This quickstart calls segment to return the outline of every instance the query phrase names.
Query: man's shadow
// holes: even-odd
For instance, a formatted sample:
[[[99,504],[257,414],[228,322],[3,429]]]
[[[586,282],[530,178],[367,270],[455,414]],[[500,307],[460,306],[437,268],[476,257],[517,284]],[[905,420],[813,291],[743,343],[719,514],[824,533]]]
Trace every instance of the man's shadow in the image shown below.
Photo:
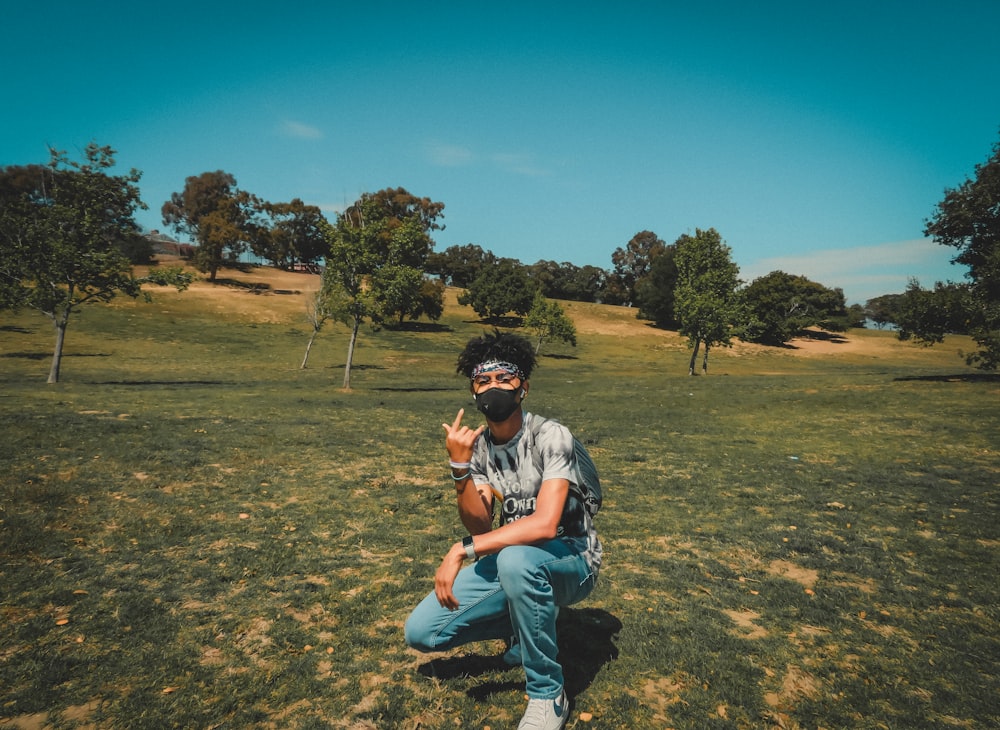
[[[586,690],[604,665],[618,658],[619,652],[614,642],[623,627],[619,619],[604,610],[595,608],[562,608],[557,623],[559,661],[563,668],[566,694],[572,698]],[[491,695],[524,689],[523,673],[520,667],[511,667],[505,664],[501,653],[492,655],[470,654],[428,661],[419,667],[420,674],[444,680],[478,677],[499,672],[512,672],[511,678],[488,680],[468,689],[466,694],[479,701],[487,700]]]

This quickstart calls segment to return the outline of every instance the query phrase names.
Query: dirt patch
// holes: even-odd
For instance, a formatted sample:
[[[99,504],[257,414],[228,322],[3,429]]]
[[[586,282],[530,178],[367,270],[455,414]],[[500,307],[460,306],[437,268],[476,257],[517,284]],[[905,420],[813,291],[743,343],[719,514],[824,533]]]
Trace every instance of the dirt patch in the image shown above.
[[[760,617],[759,613],[749,610],[738,611],[729,609],[723,611],[736,625],[737,629],[736,633],[743,638],[752,639],[765,638],[768,634],[767,630],[755,623]]]
[[[649,679],[643,686],[641,692],[644,703],[654,711],[654,720],[661,722],[668,720],[668,708],[672,705],[682,702],[681,693],[684,689],[683,685],[666,677],[656,679]]]
[[[769,574],[789,579],[799,583],[808,589],[812,589],[818,580],[818,571],[812,569],[804,568],[788,561],[780,560],[775,560],[770,563],[767,569]]]
[[[809,673],[793,665],[788,667],[783,678],[780,691],[765,693],[765,701],[771,708],[790,709],[799,698],[809,698],[817,696],[819,689],[819,681]]]

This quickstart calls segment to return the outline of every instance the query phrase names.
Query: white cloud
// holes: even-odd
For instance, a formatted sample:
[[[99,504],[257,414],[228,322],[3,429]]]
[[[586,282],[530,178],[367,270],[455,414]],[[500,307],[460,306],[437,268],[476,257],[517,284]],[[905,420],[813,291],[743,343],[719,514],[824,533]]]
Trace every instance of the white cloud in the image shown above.
[[[427,144],[427,155],[433,165],[444,167],[461,167],[472,163],[475,157],[473,152],[465,147],[440,143]]]
[[[917,278],[923,286],[928,287],[939,281],[961,281],[965,270],[949,263],[956,251],[926,238],[847,248],[819,250],[800,254],[759,259],[741,266],[741,278],[748,282],[777,270],[790,274],[804,276],[827,287],[843,289],[849,303],[861,303],[878,295],[904,292],[910,278]]]
[[[499,167],[505,171],[521,175],[533,177],[544,176],[550,174],[550,171],[538,165],[534,159],[533,155],[526,153],[496,153],[491,156],[491,160]]]
[[[496,152],[484,157],[479,156],[475,151],[465,146],[435,142],[426,145],[426,154],[431,164],[441,167],[450,167],[454,168],[468,166],[484,160],[502,171],[518,175],[534,177],[548,175],[550,171],[539,165],[530,153],[520,153]]]
[[[324,136],[321,130],[316,127],[292,120],[283,120],[281,127],[282,133],[286,136],[301,139],[322,139]]]

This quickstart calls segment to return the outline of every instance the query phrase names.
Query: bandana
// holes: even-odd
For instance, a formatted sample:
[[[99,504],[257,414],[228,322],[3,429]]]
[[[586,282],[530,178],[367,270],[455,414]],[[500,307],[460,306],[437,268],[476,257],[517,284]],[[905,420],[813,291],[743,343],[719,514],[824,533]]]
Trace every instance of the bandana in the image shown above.
[[[492,360],[477,365],[473,370],[471,376],[473,379],[484,373],[498,371],[505,372],[525,380],[524,372],[515,364],[508,362],[496,360]]]

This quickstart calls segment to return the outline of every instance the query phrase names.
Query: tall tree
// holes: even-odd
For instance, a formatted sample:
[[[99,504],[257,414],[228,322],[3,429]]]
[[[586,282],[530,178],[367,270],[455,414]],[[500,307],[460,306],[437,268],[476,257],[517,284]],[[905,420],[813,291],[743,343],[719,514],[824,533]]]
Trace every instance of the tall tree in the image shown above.
[[[186,178],[184,190],[172,194],[170,200],[163,204],[161,211],[164,225],[171,226],[177,233],[191,235],[199,243],[193,261],[200,271],[208,272],[210,281],[215,282],[218,270],[229,259],[235,259],[248,248],[250,242],[259,237],[261,226],[255,215],[259,208],[259,201],[249,194],[238,189],[233,176],[220,170]]]
[[[119,294],[138,297],[143,283],[173,284],[183,290],[192,278],[176,269],[161,270],[144,279],[136,278],[122,244],[138,234],[133,212],[143,207],[137,184],[142,174],[133,168],[127,175],[113,176],[107,171],[114,166],[114,149],[91,142],[84,150],[84,162],[69,161],[64,153],[51,148],[48,166],[5,167],[0,173],[0,307],[37,309],[53,322],[56,337],[48,383],[59,381],[65,335],[71,315],[85,304],[110,301]]]
[[[678,273],[676,261],[676,245],[670,245],[665,247],[651,262],[649,272],[637,282],[635,298],[639,309],[638,316],[645,319],[652,319],[659,327],[674,327],[677,323],[674,304]]]
[[[455,287],[466,288],[472,283],[483,269],[496,263],[496,256],[475,244],[470,243],[463,246],[451,246],[440,253],[432,253],[427,257],[426,272],[441,276],[446,282]]]
[[[343,387],[349,390],[352,364],[360,326],[366,319],[377,325],[385,317],[386,286],[398,284],[407,268],[416,273],[418,278],[433,244],[430,231],[443,229],[436,221],[443,216],[444,204],[414,196],[402,188],[388,188],[374,193],[365,193],[339,216],[336,225],[325,227],[330,250],[323,276],[345,292],[351,328]]]
[[[605,271],[597,267],[589,265],[580,267],[570,262],[559,263],[548,260],[540,260],[528,267],[528,273],[537,286],[545,296],[552,299],[593,302],[599,297],[606,275]]]
[[[623,250],[620,246],[612,253],[612,260],[614,267],[614,271],[627,293],[627,300],[630,305],[636,301],[636,288],[639,281],[649,274],[653,259],[662,253],[666,245],[656,234],[645,229],[635,234]]]
[[[704,231],[697,229],[694,237],[684,234],[675,243],[678,275],[675,297],[675,310],[681,334],[687,337],[692,353],[689,365],[689,374],[693,376],[700,345],[705,345],[703,372],[707,372],[709,349],[716,345],[731,346],[732,329],[736,313],[736,290],[740,283],[738,266],[731,258],[731,251],[714,228]]]
[[[968,267],[970,311],[969,332],[981,349],[977,352],[967,355],[967,362],[985,370],[995,370],[1000,364],[1000,142],[996,142],[990,159],[975,167],[975,175],[954,189],[947,190],[934,215],[926,222],[925,235],[931,236],[937,243],[954,247],[958,251],[952,262]]]
[[[289,269],[296,263],[314,264],[324,258],[328,252],[328,245],[324,233],[326,220],[319,207],[305,204],[298,197],[287,203],[274,203],[263,201],[259,203],[260,219],[260,229],[250,245],[254,254],[266,259],[278,268]]]

